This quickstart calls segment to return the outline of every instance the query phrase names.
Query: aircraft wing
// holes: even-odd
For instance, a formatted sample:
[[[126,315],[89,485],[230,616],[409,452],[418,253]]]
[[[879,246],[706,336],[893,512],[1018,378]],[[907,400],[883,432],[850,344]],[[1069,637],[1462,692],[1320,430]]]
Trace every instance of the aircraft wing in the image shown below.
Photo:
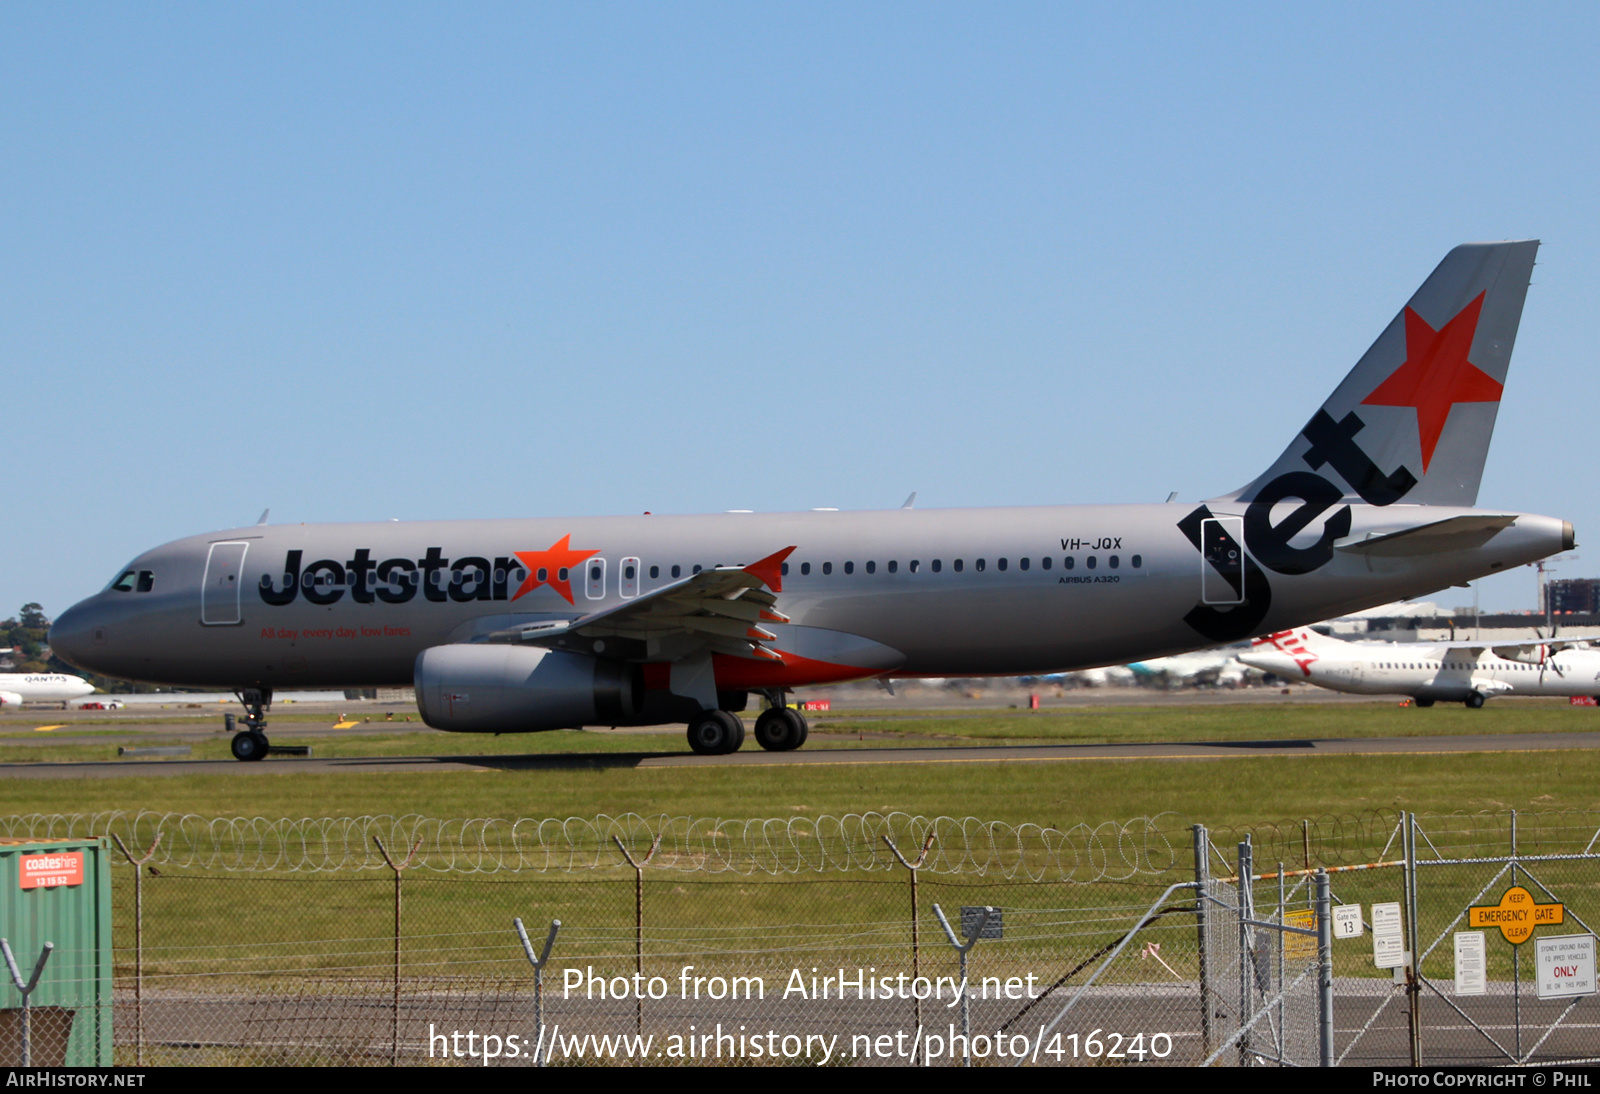
[[[1499,642],[1485,645],[1492,649],[1495,654],[1503,659],[1539,665],[1549,657],[1570,648],[1577,648],[1600,642],[1600,636],[1579,636],[1553,639],[1537,639],[1514,643]]]
[[[675,659],[700,650],[759,660],[783,661],[781,655],[763,645],[777,637],[760,623],[788,623],[790,618],[774,609],[775,593],[781,591],[782,563],[797,547],[791,546],[744,567],[721,567],[704,570],[616,606],[573,619],[531,623],[483,635],[478,641],[529,644],[593,653],[629,660]]]
[[[1403,557],[1480,547],[1516,521],[1515,515],[1473,514],[1454,517],[1388,533],[1373,535],[1360,539],[1352,538],[1335,545],[1337,550],[1379,557]]]

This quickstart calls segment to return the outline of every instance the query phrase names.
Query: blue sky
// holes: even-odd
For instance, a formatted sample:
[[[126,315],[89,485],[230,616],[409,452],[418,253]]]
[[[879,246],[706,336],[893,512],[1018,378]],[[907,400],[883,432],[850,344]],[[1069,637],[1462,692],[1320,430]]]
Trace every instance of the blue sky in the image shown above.
[[[51,615],[99,588],[136,552],[178,536],[251,522],[269,505],[275,522],[895,506],[914,488],[923,507],[1198,499],[1238,486],[1266,467],[1451,245],[1470,240],[1538,236],[1542,247],[1479,503],[1572,519],[1582,541],[1600,531],[1588,440],[1596,393],[1592,349],[1600,271],[1595,209],[1600,6],[1442,5],[75,5],[0,7],[0,335],[11,437],[0,613],[37,599]],[[1531,607],[1534,581],[1525,570],[1482,584],[1485,607]],[[1600,552],[1580,548],[1561,576],[1600,575]]]

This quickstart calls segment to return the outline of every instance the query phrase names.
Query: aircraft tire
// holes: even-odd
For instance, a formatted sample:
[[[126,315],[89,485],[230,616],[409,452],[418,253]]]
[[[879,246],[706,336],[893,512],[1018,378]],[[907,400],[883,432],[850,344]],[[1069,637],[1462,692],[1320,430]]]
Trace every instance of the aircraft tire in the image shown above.
[[[1470,709],[1478,709],[1483,707],[1485,703],[1485,697],[1480,693],[1472,691],[1464,701],[1465,706]]]
[[[729,712],[718,710],[706,710],[689,723],[687,734],[689,746],[698,755],[725,755],[736,751],[742,746],[744,738],[744,728],[742,720]]]
[[[1432,698],[1421,698],[1419,697],[1414,700],[1416,706],[1422,708],[1427,708],[1431,707],[1435,704],[1435,700]]]
[[[790,751],[799,747],[805,739],[807,727],[803,718],[795,711],[785,708],[772,708],[762,713],[755,723],[755,738],[763,749],[776,752]]]
[[[268,741],[264,735],[248,732],[239,732],[232,738],[231,749],[233,756],[238,760],[248,762],[260,761],[265,758],[268,752]]]

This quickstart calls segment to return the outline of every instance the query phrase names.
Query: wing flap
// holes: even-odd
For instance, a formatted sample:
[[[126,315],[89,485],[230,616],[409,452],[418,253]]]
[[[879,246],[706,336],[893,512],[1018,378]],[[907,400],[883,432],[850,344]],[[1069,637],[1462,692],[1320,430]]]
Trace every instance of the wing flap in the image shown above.
[[[782,563],[796,548],[791,546],[746,567],[720,567],[701,571],[642,596],[569,621],[541,622],[489,633],[478,641],[558,646],[567,644],[574,638],[589,639],[619,638],[643,643],[676,636],[690,639],[690,647],[747,659],[783,661],[781,655],[763,646],[777,637],[760,622],[788,623],[789,617],[775,610],[776,592],[781,591]]]

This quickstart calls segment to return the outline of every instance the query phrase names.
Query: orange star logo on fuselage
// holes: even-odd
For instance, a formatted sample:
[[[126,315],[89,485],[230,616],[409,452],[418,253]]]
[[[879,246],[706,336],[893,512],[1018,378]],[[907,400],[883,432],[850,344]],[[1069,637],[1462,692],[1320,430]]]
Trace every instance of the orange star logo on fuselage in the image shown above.
[[[515,552],[516,556],[528,570],[527,576],[511,598],[513,602],[542,585],[548,585],[570,604],[575,604],[570,584],[570,571],[592,556],[598,554],[598,550],[581,551],[570,549],[570,533],[544,551]]]

